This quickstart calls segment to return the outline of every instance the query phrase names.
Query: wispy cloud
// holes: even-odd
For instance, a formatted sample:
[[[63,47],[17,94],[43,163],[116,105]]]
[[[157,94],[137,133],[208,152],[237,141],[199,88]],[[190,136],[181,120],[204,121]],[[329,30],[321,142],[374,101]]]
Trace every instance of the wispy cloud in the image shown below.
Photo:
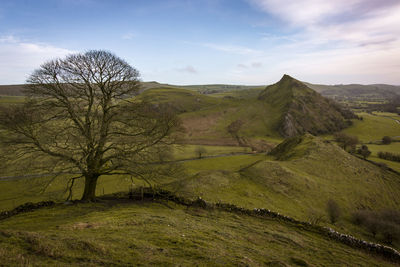
[[[127,33],[121,36],[123,37],[120,37],[124,40],[131,40],[136,36],[132,33]]]
[[[189,65],[186,66],[182,68],[177,68],[176,70],[180,72],[193,74],[197,74],[198,72],[193,66]]]
[[[252,62],[247,64],[241,63],[236,66],[239,68],[245,69],[252,68],[260,68],[264,65],[263,64],[262,62]]]
[[[263,35],[262,40],[270,46],[258,60],[262,62],[269,62],[268,66],[274,65],[269,73],[275,77],[277,72],[291,73],[301,79],[312,81],[327,82],[377,82],[398,83],[398,79],[400,56],[400,1],[396,0],[377,1],[373,0],[337,0],[333,1],[317,0],[248,0],[252,5],[279,20],[286,32],[294,32],[293,34],[277,35],[269,34]],[[251,77],[255,80],[257,76],[253,73]]]
[[[333,1],[317,0],[248,0],[254,5],[268,13],[277,17],[288,24],[289,27],[303,29],[313,38],[320,42],[324,40],[325,42],[336,41],[342,41],[358,45],[363,43],[378,42],[383,43],[386,41],[391,42],[399,36],[400,32],[400,2],[397,0],[387,0],[383,1],[369,0],[337,0]]]
[[[20,78],[27,78],[32,71],[46,61],[54,58],[61,57],[74,52],[74,51],[53,46],[48,44],[23,41],[14,36],[2,36],[0,39],[0,84],[7,84],[22,83],[25,81]]]
[[[229,53],[236,54],[246,55],[259,53],[262,51],[257,50],[247,47],[240,46],[227,44],[220,44],[206,43],[202,46],[209,48],[220,51]]]
[[[252,62],[251,65],[253,68],[258,68],[262,67],[263,63],[262,65],[262,62]]]

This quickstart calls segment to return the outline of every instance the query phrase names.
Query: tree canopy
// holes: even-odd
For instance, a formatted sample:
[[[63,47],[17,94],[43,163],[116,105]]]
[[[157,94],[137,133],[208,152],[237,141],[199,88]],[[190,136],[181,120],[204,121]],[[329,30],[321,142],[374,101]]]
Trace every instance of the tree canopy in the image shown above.
[[[83,53],[73,54],[61,59],[53,60],[45,63],[32,73],[27,82],[25,93],[28,98],[24,104],[3,108],[0,114],[0,128],[2,132],[3,153],[7,156],[10,164],[16,166],[23,163],[25,167],[34,171],[43,170],[78,174],[86,180],[82,200],[94,200],[97,181],[100,176],[124,173],[135,175],[145,166],[159,161],[158,155],[165,154],[168,145],[174,142],[174,131],[179,128],[180,121],[167,106],[148,104],[135,98],[140,92],[139,72],[125,61],[109,52],[96,50]]]

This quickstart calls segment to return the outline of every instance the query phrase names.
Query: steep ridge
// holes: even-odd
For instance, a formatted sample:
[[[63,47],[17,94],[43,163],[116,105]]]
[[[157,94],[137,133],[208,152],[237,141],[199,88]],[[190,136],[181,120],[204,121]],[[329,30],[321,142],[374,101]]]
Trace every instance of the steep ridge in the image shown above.
[[[277,129],[282,136],[286,137],[290,137],[307,132],[315,135],[336,132],[348,126],[347,119],[355,118],[353,113],[344,109],[338,104],[322,96],[303,83],[293,78],[288,75],[284,75],[278,83],[268,86],[265,90],[260,93],[258,99],[266,102],[282,110],[281,121]]]

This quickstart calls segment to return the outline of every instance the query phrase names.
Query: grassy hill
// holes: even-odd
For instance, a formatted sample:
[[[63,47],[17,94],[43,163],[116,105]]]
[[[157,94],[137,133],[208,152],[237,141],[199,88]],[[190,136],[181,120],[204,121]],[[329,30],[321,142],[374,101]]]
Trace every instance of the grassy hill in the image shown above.
[[[186,131],[185,138],[185,143],[209,145],[237,145],[237,141],[228,133],[227,129],[228,125],[237,120],[241,120],[243,124],[239,134],[248,140],[250,144],[253,142],[261,142],[258,140],[268,140],[276,143],[281,141],[281,138],[275,129],[280,115],[279,111],[270,105],[256,99],[260,89],[252,89],[227,93],[223,93],[219,95],[210,95],[202,94],[193,90],[184,89],[177,87],[162,87],[149,89],[139,95],[139,99],[147,101],[156,104],[162,103],[171,105],[179,113]]]
[[[259,95],[259,99],[264,101],[281,110],[281,119],[278,130],[282,136],[288,137],[293,136],[307,132],[314,134],[321,134],[339,131],[347,126],[345,120],[355,118],[351,112],[347,112],[337,104],[323,97],[319,94],[308,87],[303,83],[285,74],[278,83],[269,86]]]
[[[375,210],[400,208],[400,177],[396,174],[362,160],[344,151],[334,144],[311,135],[291,138],[275,148],[270,156],[260,156],[252,162],[242,165],[231,162],[227,159],[224,163],[213,168],[196,168],[196,162],[192,166],[186,165],[194,176],[170,184],[169,188],[187,197],[194,196],[200,196],[204,199],[213,202],[220,201],[239,205],[250,208],[263,207],[304,220],[313,220],[315,216],[325,217],[324,222],[328,223],[326,211],[326,204],[329,199],[335,200],[339,205],[343,215],[342,219],[335,227],[349,233],[356,233],[365,238],[374,239],[360,229],[354,228],[350,221],[350,214],[358,209],[370,209]],[[223,166],[237,166],[236,169],[228,169]],[[204,162],[204,166],[209,166],[209,163]]]
[[[184,89],[176,88],[162,87],[160,88],[155,88],[149,89],[140,94],[138,98],[142,100],[156,104],[164,104],[168,103],[176,110],[180,113],[190,112],[205,108],[210,106],[222,104],[222,100],[217,98],[210,97],[197,92]]]
[[[23,84],[19,85],[0,85],[0,95],[5,96],[23,96],[23,92],[24,86]]]
[[[317,266],[340,265],[377,266],[394,266],[391,262],[377,256],[347,246],[296,225],[272,219],[253,217],[215,210],[211,211],[195,208],[188,208],[171,203],[160,203],[104,201],[100,203],[68,205],[61,205],[19,215],[0,221],[0,261],[2,265],[11,266],[130,266],[134,265],[149,266],[190,266],[197,265],[230,266]]]

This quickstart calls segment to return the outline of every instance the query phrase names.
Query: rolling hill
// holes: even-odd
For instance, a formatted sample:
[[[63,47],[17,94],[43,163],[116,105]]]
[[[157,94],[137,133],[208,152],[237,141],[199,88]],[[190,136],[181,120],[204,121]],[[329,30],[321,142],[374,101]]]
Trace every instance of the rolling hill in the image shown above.
[[[228,159],[219,165],[206,169],[202,167],[196,168],[195,163],[186,163],[193,176],[170,184],[168,188],[186,197],[199,196],[208,201],[215,202],[226,202],[249,208],[260,207],[267,208],[303,220],[312,220],[316,216],[323,216],[326,223],[326,204],[329,199],[335,200],[339,205],[343,214],[343,220],[335,226],[344,231],[359,235],[365,238],[373,239],[372,236],[366,235],[361,229],[355,228],[350,222],[350,214],[359,209],[369,209],[374,210],[391,209],[398,210],[400,206],[400,182],[399,175],[370,163],[348,153],[333,143],[309,134],[290,138],[279,145],[267,156],[259,157],[245,165],[238,164],[236,169],[228,169],[223,167],[231,164]],[[212,162],[206,163],[209,159],[205,159],[203,165],[212,166]]]
[[[396,263],[365,251],[348,246],[292,223],[288,223],[268,218],[261,218],[215,210],[207,210],[177,205],[173,203],[160,203],[136,201],[103,201],[99,203],[66,205],[59,205],[16,216],[0,221],[0,263],[5,266],[178,266],[195,266],[317,266],[340,265],[375,266],[395,266]]]
[[[389,100],[400,96],[400,86],[398,86],[383,84],[363,85],[359,84],[337,85],[324,85],[307,83],[305,82],[307,86],[318,92],[322,95],[330,98],[334,98],[340,100],[350,100],[355,101],[359,100],[380,101]]]

